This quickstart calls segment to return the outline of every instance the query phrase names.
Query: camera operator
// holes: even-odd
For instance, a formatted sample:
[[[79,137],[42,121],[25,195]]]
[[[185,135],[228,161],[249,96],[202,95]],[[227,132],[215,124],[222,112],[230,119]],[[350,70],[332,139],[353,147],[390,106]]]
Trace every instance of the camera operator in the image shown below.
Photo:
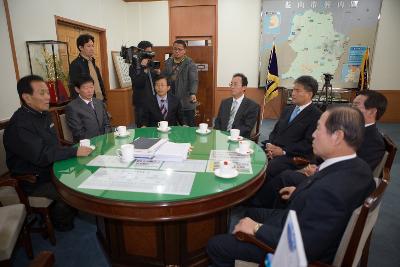
[[[143,111],[144,107],[150,103],[154,94],[155,94],[154,87],[154,81],[156,77],[160,74],[159,66],[153,68],[149,65],[151,65],[152,56],[147,56],[147,53],[141,53],[144,54],[137,59],[138,60],[133,60],[131,65],[129,69],[129,76],[131,77],[133,93],[132,102],[135,108],[135,119],[137,128],[142,126]],[[142,49],[142,51],[147,52],[152,52],[153,43],[147,41],[142,41],[138,43],[138,48]]]

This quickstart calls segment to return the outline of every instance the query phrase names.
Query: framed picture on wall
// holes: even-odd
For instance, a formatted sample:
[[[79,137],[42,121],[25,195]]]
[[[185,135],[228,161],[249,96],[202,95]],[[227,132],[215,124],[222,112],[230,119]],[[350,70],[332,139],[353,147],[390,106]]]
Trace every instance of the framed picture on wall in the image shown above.
[[[111,52],[114,65],[117,75],[120,87],[123,88],[130,87],[132,86],[131,81],[131,79],[129,75],[129,70],[130,64],[126,63],[124,59],[120,56],[120,52],[118,51],[113,51]]]

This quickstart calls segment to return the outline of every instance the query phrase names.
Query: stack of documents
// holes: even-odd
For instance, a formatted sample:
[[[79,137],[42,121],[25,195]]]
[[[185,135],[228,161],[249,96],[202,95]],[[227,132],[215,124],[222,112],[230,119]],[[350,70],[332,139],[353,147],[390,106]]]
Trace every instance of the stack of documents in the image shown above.
[[[190,143],[179,143],[167,142],[161,146],[155,153],[154,156],[154,160],[163,161],[183,161],[187,159],[188,154],[190,147]]]
[[[167,142],[167,139],[138,137],[140,138],[133,141],[134,147],[134,157],[137,158],[153,158],[155,153],[163,144]]]

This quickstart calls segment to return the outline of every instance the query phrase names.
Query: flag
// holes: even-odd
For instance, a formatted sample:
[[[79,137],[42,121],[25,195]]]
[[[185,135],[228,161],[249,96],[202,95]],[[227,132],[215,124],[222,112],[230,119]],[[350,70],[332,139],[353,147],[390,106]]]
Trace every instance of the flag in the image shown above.
[[[277,62],[276,49],[274,44],[270,54],[269,62],[268,66],[266,83],[265,92],[264,98],[266,102],[268,102],[277,96],[278,96],[278,86],[280,81],[278,71],[278,66]]]
[[[362,59],[362,63],[360,67],[360,73],[358,85],[358,91],[368,90],[369,88],[369,48],[367,48],[364,54]]]

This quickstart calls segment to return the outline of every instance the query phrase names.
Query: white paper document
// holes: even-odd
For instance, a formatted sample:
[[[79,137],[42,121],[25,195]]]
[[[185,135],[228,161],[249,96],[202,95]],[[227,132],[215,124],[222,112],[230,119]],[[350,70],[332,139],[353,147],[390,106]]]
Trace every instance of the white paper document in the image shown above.
[[[223,150],[211,150],[209,159],[207,167],[207,172],[213,172],[217,169],[219,168],[219,162],[225,160],[230,160],[235,165],[235,169],[240,173],[245,174],[253,174],[251,162],[251,159],[249,155],[241,155],[233,151]]]
[[[92,189],[109,190],[122,191],[137,192],[152,193],[165,194],[186,195],[190,194],[193,183],[195,177],[195,173],[183,172],[171,172],[151,170],[123,169],[109,168],[100,168],[79,185],[79,188]]]
[[[133,162],[122,162],[120,158],[118,156],[104,155],[101,155],[97,156],[88,163],[87,166],[109,167],[115,167],[126,168]]]
[[[149,169],[156,170],[160,169],[160,165],[161,166],[163,162],[159,161],[149,160],[136,160],[130,167],[130,168],[141,169]]]
[[[165,161],[182,161],[187,159],[188,151],[189,153],[190,143],[180,143],[166,142],[155,152],[154,156],[154,160]]]
[[[186,172],[205,172],[207,165],[207,160],[199,160],[187,159],[187,160],[180,162],[164,162],[161,167],[161,170],[170,170]]]

